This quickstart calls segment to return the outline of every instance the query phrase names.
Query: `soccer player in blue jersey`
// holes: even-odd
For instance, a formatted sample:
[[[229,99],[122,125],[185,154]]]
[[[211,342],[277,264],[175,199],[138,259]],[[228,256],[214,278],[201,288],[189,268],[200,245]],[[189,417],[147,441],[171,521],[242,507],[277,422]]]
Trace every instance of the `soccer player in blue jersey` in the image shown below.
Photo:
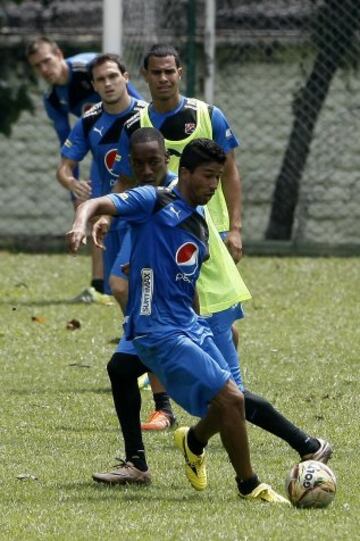
[[[132,164],[136,177],[142,185],[167,186],[177,180],[176,176],[167,171],[168,156],[165,149],[163,137],[158,130],[151,128],[143,128],[132,135]],[[167,392],[153,375],[149,375],[155,408],[150,422],[144,425],[144,429],[155,430],[164,430],[173,426],[176,421]],[[110,282],[112,293],[120,305],[125,315],[128,296],[128,284],[127,275],[122,268],[128,264],[131,245],[129,229],[124,236],[121,248],[111,271]],[[143,442],[132,445],[133,440],[130,435],[134,432],[134,421],[132,408],[127,405],[124,409],[121,404],[126,397],[136,395],[123,389],[120,394],[114,391],[114,399],[119,418],[119,421],[125,435],[125,441],[129,436],[131,441],[127,446],[127,454],[130,462],[135,450],[139,449]],[[94,224],[94,233],[98,230],[105,248],[108,232],[111,227],[109,217],[104,216]],[[122,339],[118,348],[121,353],[131,352],[136,355],[135,349],[130,344]],[[112,387],[118,389],[119,385],[109,373],[112,384]],[[134,384],[138,390],[136,377]]]
[[[237,274],[236,266],[224,251],[215,251],[214,240],[209,239],[209,246],[212,257],[202,267],[201,274],[203,278],[208,271],[208,281],[198,280],[198,289],[200,300],[200,314],[204,311],[201,301],[203,294],[201,290],[206,282],[212,291],[214,305],[229,305],[227,309],[217,308],[206,321],[214,335],[214,341],[226,361],[235,382],[244,393],[246,419],[256,425],[283,439],[299,453],[301,460],[319,460],[326,463],[331,455],[331,447],[326,441],[311,437],[293,424],[280,413],[265,399],[244,388],[237,352],[232,339],[231,326],[239,311],[239,306],[233,304],[235,298],[241,294],[240,287],[228,266],[232,266]],[[147,371],[147,367],[139,360],[135,347],[122,336],[117,349],[108,364],[108,372],[111,382],[115,406],[124,439],[126,459],[111,471],[92,475],[95,481],[111,484],[124,484],[128,483],[145,484],[150,481],[150,472],[147,465],[140,424],[141,395],[137,383],[138,377]],[[176,177],[170,179],[167,170],[167,159],[163,139],[160,133],[155,128],[140,128],[131,135],[131,164],[138,184],[168,185],[170,180],[173,186]],[[126,267],[130,259],[131,245],[127,236],[117,260],[117,279],[123,282],[123,297],[122,301],[125,311],[127,300],[127,274],[121,271],[121,267]],[[102,243],[101,230],[97,237],[96,226],[93,232],[97,243]],[[223,282],[230,279],[234,285],[229,288]],[[220,266],[215,260],[220,257],[223,261]],[[207,300],[209,292],[203,292]],[[158,401],[163,398],[163,394],[159,394]],[[224,266],[225,259],[229,262]]]
[[[37,75],[50,86],[44,97],[44,105],[47,115],[52,122],[61,146],[63,145],[71,130],[70,121],[70,114],[80,118],[85,111],[101,99],[93,87],[87,67],[97,54],[93,52],[81,53],[65,59],[63,53],[56,42],[42,35],[29,43],[26,49],[27,58]],[[92,280],[91,284],[96,291],[103,293],[103,280],[102,253],[94,247],[92,262]],[[91,193],[91,186],[88,180],[78,180],[70,184],[61,184],[71,192],[72,199],[74,203],[87,199]],[[128,81],[128,93],[139,100],[141,97],[133,86]],[[85,291],[78,299],[91,300],[89,292]],[[92,164],[90,178],[97,172]],[[79,172],[75,169],[74,178],[79,176]]]
[[[127,91],[128,75],[125,65],[117,54],[103,54],[95,57],[90,63],[88,67],[93,87],[102,100],[85,113],[82,118],[77,121],[66,140],[61,150],[61,160],[57,173],[59,182],[70,189],[77,181],[74,177],[74,171],[87,154],[91,152],[95,167],[92,172],[91,183],[91,197],[99,197],[110,193],[117,177],[112,170],[119,138],[125,121],[146,105],[143,101],[130,96]],[[103,253],[104,261],[104,291],[107,295],[112,293],[109,284],[110,271],[120,248],[127,224],[118,219],[114,219],[105,240],[106,249]]]
[[[191,414],[202,418],[194,427],[177,429],[175,439],[177,447],[183,451],[187,478],[195,489],[204,490],[207,485],[205,450],[208,441],[214,434],[219,433],[234,469],[240,496],[248,499],[290,504],[287,500],[275,492],[269,485],[260,482],[251,465],[245,420],[244,397],[233,381],[226,362],[215,345],[210,330],[197,315],[193,307],[196,302],[195,287],[202,263],[208,256],[208,228],[200,205],[206,204],[215,193],[227,156],[216,143],[207,139],[200,139],[189,143],[181,156],[178,187],[172,190],[161,189],[148,186],[84,202],[77,208],[75,221],[68,235],[71,249],[75,254],[86,239],[86,230],[89,219],[98,214],[120,215],[131,224],[132,244],[129,280],[129,298],[125,324],[126,338],[132,340],[138,354],[144,364],[156,374],[174,399]]]
[[[234,152],[238,143],[223,112],[217,107],[193,98],[188,98],[180,94],[180,86],[182,71],[179,55],[172,46],[156,44],[144,56],[142,72],[150,90],[152,101],[148,107],[127,122],[124,128],[119,144],[119,159],[114,169],[120,176],[120,180],[127,182],[132,173],[128,157],[130,155],[129,140],[130,134],[140,127],[152,126],[160,130],[164,137],[170,156],[169,170],[177,174],[179,161],[183,148],[195,138],[204,137],[212,139],[221,146],[227,156],[220,184],[215,195],[210,202],[209,209],[218,231],[223,232],[229,251],[236,262],[240,261],[242,248],[241,235],[241,183]]]

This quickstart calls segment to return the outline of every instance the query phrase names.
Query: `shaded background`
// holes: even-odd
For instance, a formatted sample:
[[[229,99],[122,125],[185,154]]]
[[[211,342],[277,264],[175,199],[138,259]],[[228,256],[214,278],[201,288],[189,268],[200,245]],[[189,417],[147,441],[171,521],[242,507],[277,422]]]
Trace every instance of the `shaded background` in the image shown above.
[[[289,250],[293,252],[360,254],[359,226],[360,220],[360,160],[359,145],[360,106],[359,49],[360,3],[356,0],[251,0],[237,1],[216,0],[216,54],[214,103],[223,109],[241,143],[237,158],[243,180],[244,202],[244,237],[246,250],[262,252]],[[0,9],[0,108],[0,247],[49,248],[63,244],[63,235],[71,223],[73,214],[68,193],[59,186],[54,176],[59,156],[57,138],[43,110],[41,99],[42,87],[35,82],[24,60],[25,43],[40,33],[44,33],[57,40],[67,55],[82,51],[101,51],[102,35],[102,4],[101,0],[45,1],[27,1],[21,2],[2,2]],[[126,0],[123,7],[123,55],[134,83],[148,100],[149,95],[139,73],[142,55],[149,45],[158,41],[170,43],[179,49],[185,65],[182,91],[203,98],[207,60],[204,48],[204,22],[205,0]],[[83,177],[87,171],[88,161],[83,169]]]

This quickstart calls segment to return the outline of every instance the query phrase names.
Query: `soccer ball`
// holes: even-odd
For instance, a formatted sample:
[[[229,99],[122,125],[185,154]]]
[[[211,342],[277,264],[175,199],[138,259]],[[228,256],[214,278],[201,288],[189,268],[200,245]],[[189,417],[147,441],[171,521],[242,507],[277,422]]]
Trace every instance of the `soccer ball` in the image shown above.
[[[330,468],[326,465],[320,462],[312,460],[308,460],[295,465],[291,469],[286,479],[285,488],[288,495],[289,499],[294,506],[301,508],[322,508],[327,506],[333,501],[336,491],[336,477]]]

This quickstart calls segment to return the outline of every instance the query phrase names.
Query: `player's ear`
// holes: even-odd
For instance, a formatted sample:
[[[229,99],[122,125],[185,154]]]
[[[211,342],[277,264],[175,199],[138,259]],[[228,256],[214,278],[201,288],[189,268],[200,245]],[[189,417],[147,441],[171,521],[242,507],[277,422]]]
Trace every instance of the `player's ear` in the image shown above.
[[[140,70],[141,74],[146,81],[147,79],[147,72],[148,74],[147,70],[143,67],[142,66]]]
[[[167,166],[170,160],[170,155],[168,151],[166,151],[165,154],[165,162]]]
[[[57,57],[62,60],[64,59],[63,51],[58,47],[57,47],[54,52]]]
[[[190,175],[190,170],[183,166],[179,168],[179,179],[188,179]]]
[[[180,66],[178,69],[179,79],[181,79],[183,74],[183,68]]]
[[[129,74],[126,70],[123,74],[123,76],[127,83],[129,80]]]

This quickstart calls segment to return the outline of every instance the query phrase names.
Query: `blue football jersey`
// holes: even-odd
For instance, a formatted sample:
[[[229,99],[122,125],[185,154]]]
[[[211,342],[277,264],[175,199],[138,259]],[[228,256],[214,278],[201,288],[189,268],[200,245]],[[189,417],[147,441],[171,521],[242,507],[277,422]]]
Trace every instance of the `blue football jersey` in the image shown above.
[[[99,95],[94,91],[88,69],[88,64],[100,53],[90,52],[76,55],[65,59],[69,70],[69,81],[64,85],[53,85],[44,96],[44,105],[48,116],[52,121],[61,145],[64,143],[70,131],[69,113],[79,118],[91,107],[101,99]],[[140,100],[141,97],[132,84],[128,83],[128,94]]]
[[[125,322],[126,339],[133,339],[141,335],[169,332],[186,331],[192,332],[198,325],[198,317],[192,307],[195,291],[195,286],[202,262],[208,257],[208,227],[200,209],[190,206],[175,189],[157,188],[147,186],[133,189],[123,193],[109,195],[119,215],[131,225],[131,241],[132,247],[130,260],[129,297]]]
[[[61,155],[66,158],[79,162],[83,159],[88,152],[91,151],[96,168],[92,171],[91,183],[92,193],[92,197],[99,197],[110,193],[113,185],[117,181],[117,176],[113,171],[114,160],[117,153],[117,146],[124,123],[136,112],[145,106],[145,102],[132,98],[130,105],[127,109],[119,114],[109,114],[104,110],[101,102],[92,107],[81,119],[77,121],[65,142],[61,150]]]

